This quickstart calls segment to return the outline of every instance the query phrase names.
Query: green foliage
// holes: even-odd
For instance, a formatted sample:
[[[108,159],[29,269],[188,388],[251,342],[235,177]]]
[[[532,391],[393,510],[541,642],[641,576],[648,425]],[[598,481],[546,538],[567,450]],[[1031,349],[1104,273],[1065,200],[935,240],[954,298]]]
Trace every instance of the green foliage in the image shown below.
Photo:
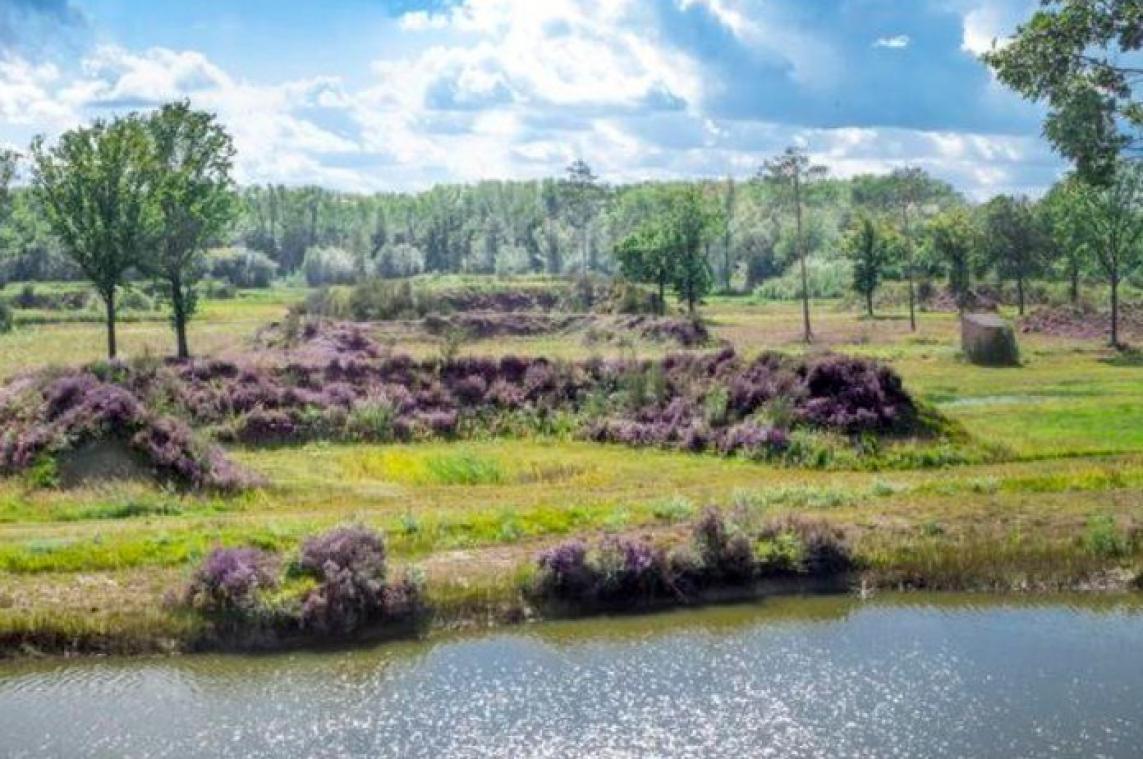
[[[888,261],[888,248],[886,232],[868,215],[858,218],[847,234],[843,247],[845,252],[853,264],[853,288],[865,301],[868,315],[873,316],[874,294],[884,275],[884,269]]]
[[[232,139],[213,114],[193,110],[186,100],[164,105],[147,118],[146,123],[150,135],[152,183],[150,200],[158,217],[151,251],[140,259],[140,266],[162,283],[172,310],[172,324],[176,332],[178,358],[189,358],[186,328],[197,307],[195,286],[203,271],[202,260],[208,245],[219,237],[229,225],[234,215],[234,185],[231,174],[235,151]]]
[[[51,148],[41,136],[32,142],[33,185],[42,210],[53,233],[60,239],[65,253],[77,264],[105,303],[109,357],[116,355],[115,320],[115,296],[130,268],[141,264],[159,219],[154,197],[154,162],[147,125],[143,118],[135,114],[110,121],[96,120],[92,125],[65,132]]]
[[[949,288],[962,311],[966,305],[971,288],[973,255],[976,247],[976,233],[969,215],[963,209],[952,209],[941,214],[933,219],[927,227],[928,243],[933,257],[942,264],[947,275]]]
[[[837,298],[842,297],[851,287],[854,274],[851,262],[845,259],[829,258],[823,255],[813,255],[806,259],[806,285],[810,298],[816,299]],[[800,273],[795,266],[781,276],[766,280],[754,289],[753,294],[755,298],[763,300],[792,301],[801,299],[803,286]]]
[[[307,284],[313,286],[351,284],[358,279],[358,268],[353,256],[349,251],[334,247],[311,247],[306,250],[302,264],[302,270]]]
[[[983,56],[1001,81],[1030,100],[1046,102],[1048,109],[1044,132],[1059,152],[1075,162],[1080,175],[1091,183],[1107,185],[1116,172],[1116,164],[1123,151],[1139,147],[1143,125],[1143,105],[1137,98],[1140,70],[1130,64],[1139,58],[1132,55],[1143,46],[1143,6],[1133,0],[1046,0],[1030,19],[1018,28],[1012,42]]]
[[[1030,201],[1026,198],[1018,198],[1003,195],[993,198],[984,208],[984,254],[1001,279],[1010,279],[1016,282],[1019,314],[1024,314],[1026,282],[1041,272],[1047,257],[1046,235]]]

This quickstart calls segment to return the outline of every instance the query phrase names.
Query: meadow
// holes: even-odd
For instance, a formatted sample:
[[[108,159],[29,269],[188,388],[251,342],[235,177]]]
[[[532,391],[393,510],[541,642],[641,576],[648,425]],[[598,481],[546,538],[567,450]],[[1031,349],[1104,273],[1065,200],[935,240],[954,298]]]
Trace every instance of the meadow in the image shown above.
[[[798,304],[715,297],[703,309],[712,333],[744,354],[830,350],[884,360],[900,373],[908,391],[965,430],[974,456],[931,457],[893,466],[805,468],[718,456],[587,442],[558,435],[401,444],[331,443],[230,448],[231,458],[262,477],[266,485],[238,495],[196,494],[139,482],[106,483],[70,489],[41,488],[18,476],[0,480],[0,638],[9,641],[117,641],[121,649],[147,648],[180,638],[194,622],[162,602],[215,545],[252,545],[273,552],[291,552],[304,537],[352,521],[382,530],[394,562],[420,567],[442,623],[496,617],[512,606],[520,579],[539,550],[569,536],[648,535],[659,541],[680,540],[705,505],[754,518],[793,513],[821,517],[845,530],[870,586],[1021,590],[1116,586],[1138,581],[1143,531],[1143,363],[1094,342],[1020,333],[1022,366],[990,370],[970,365],[960,356],[956,315],[922,312],[916,333],[898,313],[866,320],[838,300],[814,303],[814,345],[803,345]],[[257,331],[303,297],[298,289],[277,289],[206,301],[190,332],[191,348],[202,355],[242,355]],[[47,366],[70,366],[98,359],[103,349],[100,324],[30,319],[0,338],[0,378]],[[455,348],[463,355],[539,355],[557,358],[663,355],[667,346],[635,339],[600,346],[571,333],[468,341]],[[121,345],[128,356],[169,354],[172,334],[164,320],[135,320],[121,326]],[[415,335],[395,347],[418,356],[437,355],[442,341]]]

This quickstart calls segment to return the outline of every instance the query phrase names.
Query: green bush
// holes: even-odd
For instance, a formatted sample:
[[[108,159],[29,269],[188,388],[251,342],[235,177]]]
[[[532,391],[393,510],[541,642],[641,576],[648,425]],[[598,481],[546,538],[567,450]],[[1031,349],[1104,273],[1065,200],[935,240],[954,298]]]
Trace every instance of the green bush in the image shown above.
[[[351,284],[358,279],[359,271],[352,253],[339,248],[327,247],[312,247],[306,250],[302,264],[302,270],[307,283],[311,286],[342,284]]]
[[[810,297],[815,299],[840,298],[848,292],[852,278],[852,263],[844,259],[830,259],[815,255],[807,258],[806,263],[808,288]],[[765,281],[754,289],[754,297],[763,300],[796,300],[801,298],[802,291],[800,267],[795,260],[781,276]]]

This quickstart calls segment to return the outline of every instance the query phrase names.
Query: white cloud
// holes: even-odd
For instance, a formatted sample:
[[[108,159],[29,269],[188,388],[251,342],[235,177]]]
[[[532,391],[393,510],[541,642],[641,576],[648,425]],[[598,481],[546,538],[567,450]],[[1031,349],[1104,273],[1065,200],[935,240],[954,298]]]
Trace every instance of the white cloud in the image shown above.
[[[894,36],[878,38],[872,45],[878,48],[901,49],[908,47],[910,43],[910,36],[903,34]]]
[[[962,51],[978,56],[992,49],[994,41],[999,45],[1003,45],[1007,37],[1013,33],[1017,25],[1028,18],[1036,3],[1028,0],[1005,0],[998,2],[994,0],[972,0],[964,10]]]
[[[241,182],[315,183],[355,190],[416,189],[441,181],[473,181],[485,178],[551,176],[576,157],[585,157],[602,177],[613,182],[682,176],[750,175],[766,156],[800,143],[840,175],[886,170],[905,162],[919,164],[976,194],[1049,182],[1058,164],[1038,138],[855,127],[816,129],[744,119],[720,119],[703,108],[717,82],[703,77],[701,63],[661,40],[645,3],[634,0],[468,0],[442,13],[408,13],[394,23],[405,32],[431,31],[422,46],[403,46],[401,54],[374,61],[367,83],[349,88],[340,78],[323,76],[255,84],[196,51],[155,48],[139,51],[110,45],[93,49],[73,72],[15,57],[0,57],[0,140],[27,140],[16,124],[53,134],[98,115],[139,108],[183,96],[217,114],[233,134],[238,148],[237,173]],[[825,86],[846,63],[824,43],[773,18],[745,12],[739,0],[677,0],[682,7],[700,3],[748,49],[763,49],[789,64],[791,78],[808,87]],[[964,11],[966,41],[986,27],[980,0]],[[876,46],[900,48],[911,42],[905,35],[877,40]]]

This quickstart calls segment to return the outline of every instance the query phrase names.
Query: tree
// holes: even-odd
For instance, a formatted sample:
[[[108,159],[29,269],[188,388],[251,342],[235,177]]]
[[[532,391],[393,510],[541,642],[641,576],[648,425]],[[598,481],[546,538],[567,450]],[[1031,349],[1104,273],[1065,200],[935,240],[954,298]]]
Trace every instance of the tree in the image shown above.
[[[230,136],[211,114],[191,109],[188,101],[166,104],[147,119],[154,152],[154,197],[160,221],[154,252],[144,263],[144,268],[166,286],[172,309],[172,321],[177,337],[177,354],[180,359],[188,358],[187,323],[195,312],[197,299],[195,286],[202,273],[202,258],[208,245],[223,232],[232,219],[235,209],[234,185],[231,176],[234,148]]]
[[[661,224],[646,223],[619,242],[614,249],[622,274],[633,281],[648,282],[655,284],[658,292],[657,309],[661,316],[665,311],[665,289],[674,277],[675,257],[672,240],[668,230]]]
[[[1018,314],[1024,315],[1026,281],[1040,271],[1046,254],[1043,233],[1028,199],[1002,195],[994,198],[986,204],[983,210],[986,237],[985,254],[1001,279],[1011,279],[1016,283]]]
[[[1056,184],[1038,204],[1037,209],[1047,249],[1046,256],[1049,261],[1062,263],[1069,286],[1069,301],[1074,305],[1078,303],[1080,279],[1087,261],[1091,259],[1085,230],[1073,208],[1075,201],[1066,182]]]
[[[912,221],[927,193],[927,176],[923,170],[917,167],[907,166],[892,170],[890,177],[893,181],[892,200],[900,215],[902,247],[905,261],[905,271],[908,284],[908,295],[910,330],[916,332],[916,268],[914,243],[912,233]]]
[[[736,186],[733,177],[728,176],[726,180],[725,189],[723,196],[723,214],[722,218],[723,226],[723,288],[727,293],[731,292],[733,271],[732,254],[732,226],[734,222],[736,195]]]
[[[864,298],[866,305],[866,313],[871,319],[874,315],[874,294],[882,279],[887,261],[887,240],[884,232],[870,216],[862,215],[851,228],[843,243],[843,250],[853,262],[853,290]]]
[[[19,156],[15,151],[0,149],[0,222],[5,221],[11,203],[10,190],[11,183],[14,178]]]
[[[116,295],[129,269],[138,264],[155,227],[155,207],[152,198],[154,172],[151,163],[152,153],[146,123],[136,114],[111,120],[97,120],[91,126],[78,128],[62,134],[55,146],[48,148],[42,135],[32,141],[33,186],[52,231],[60,240],[64,250],[91,282],[105,306],[108,356],[116,358]]]
[[[721,215],[713,212],[707,208],[700,190],[692,185],[679,191],[672,202],[670,228],[676,259],[674,270],[674,288],[678,297],[686,303],[689,314],[694,315],[697,303],[709,292],[713,282],[713,278],[708,258],[704,253],[703,245],[720,226]]]
[[[1028,99],[1047,103],[1048,111],[1044,126],[1045,136],[1062,155],[1075,162],[1078,173],[1087,183],[1107,185],[1113,180],[1121,153],[1143,150],[1143,104],[1137,98],[1136,87],[1143,78],[1143,68],[1125,64],[1139,60],[1133,53],[1143,48],[1143,5],[1137,0],[1042,0],[1042,7],[1024,24],[1019,26],[1011,42],[982,56],[1001,81]]]
[[[975,245],[975,231],[971,219],[965,210],[957,208],[942,213],[930,221],[927,231],[932,254],[943,264],[947,272],[949,288],[956,300],[959,313],[963,314],[971,291],[971,280],[972,258]]]
[[[813,339],[810,318],[808,279],[805,260],[806,256],[803,226],[803,204],[808,186],[827,175],[826,167],[811,164],[810,159],[800,147],[788,147],[781,155],[766,161],[759,176],[774,188],[779,202],[793,211],[796,226],[795,249],[800,268],[803,313],[804,341],[808,343]]]
[[[586,274],[592,267],[590,248],[587,230],[597,213],[601,195],[596,176],[585,161],[577,159],[567,167],[566,177],[563,182],[563,206],[570,225],[576,230],[581,248],[583,270]]]
[[[1088,247],[1106,278],[1110,289],[1111,322],[1109,340],[1113,347],[1120,346],[1118,330],[1119,304],[1119,287],[1124,276],[1143,264],[1143,165],[1138,162],[1121,162],[1110,183],[1104,186],[1088,184],[1078,175],[1072,178],[1067,185],[1073,211],[1089,242]]]
[[[7,230],[7,225],[12,205],[10,186],[15,174],[18,158],[18,154],[11,150],[0,149],[0,258],[3,258],[3,252],[9,247],[6,243],[8,235]],[[3,288],[5,280],[2,269],[0,272],[0,288]]]

